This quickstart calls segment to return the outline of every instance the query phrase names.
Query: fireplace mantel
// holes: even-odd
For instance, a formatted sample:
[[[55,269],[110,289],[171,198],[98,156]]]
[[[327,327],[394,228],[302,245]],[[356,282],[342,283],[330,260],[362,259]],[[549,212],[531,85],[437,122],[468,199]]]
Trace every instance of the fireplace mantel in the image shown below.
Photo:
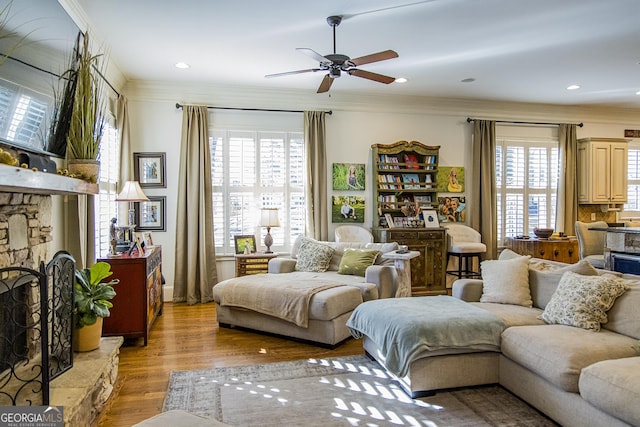
[[[0,165],[0,192],[27,193],[46,195],[85,194],[98,194],[98,185],[89,183],[85,181],[56,174],[34,171],[27,169],[4,165]]]

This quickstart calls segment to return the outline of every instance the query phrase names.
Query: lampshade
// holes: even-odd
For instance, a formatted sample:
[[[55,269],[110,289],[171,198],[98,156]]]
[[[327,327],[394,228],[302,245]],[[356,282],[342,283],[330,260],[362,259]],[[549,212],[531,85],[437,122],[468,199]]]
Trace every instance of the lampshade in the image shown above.
[[[138,181],[126,181],[122,190],[116,197],[116,201],[140,202],[145,201],[150,201],[144,193],[139,185]]]
[[[261,208],[260,224],[258,225],[265,227],[279,227],[280,225],[278,217],[278,208]]]

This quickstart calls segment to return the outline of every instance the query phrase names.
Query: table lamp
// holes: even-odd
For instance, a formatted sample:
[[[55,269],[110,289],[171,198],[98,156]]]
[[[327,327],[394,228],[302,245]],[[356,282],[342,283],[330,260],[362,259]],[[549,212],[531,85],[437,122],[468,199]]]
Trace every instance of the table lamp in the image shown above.
[[[267,233],[264,239],[264,243],[267,249],[264,253],[272,253],[270,248],[273,243],[273,239],[270,233],[271,227],[278,227],[280,226],[278,218],[278,208],[261,208],[260,224],[259,225],[263,227],[267,227]]]
[[[138,181],[126,181],[121,192],[116,196],[116,201],[129,201],[128,222],[128,226],[135,226],[135,214],[133,202],[137,202],[150,201],[144,193],[139,185]]]

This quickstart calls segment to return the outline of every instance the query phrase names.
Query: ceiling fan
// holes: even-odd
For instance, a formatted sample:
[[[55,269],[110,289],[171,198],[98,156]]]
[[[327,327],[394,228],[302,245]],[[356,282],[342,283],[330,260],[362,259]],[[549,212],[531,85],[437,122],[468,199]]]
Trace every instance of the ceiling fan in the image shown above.
[[[319,67],[308,69],[266,75],[267,78],[284,76],[309,72],[328,71],[318,88],[317,93],[328,92],[334,80],[339,77],[343,71],[350,75],[367,79],[386,84],[392,83],[395,78],[359,69],[355,67],[362,65],[394,58],[399,56],[394,50],[387,50],[372,54],[351,59],[349,56],[336,53],[336,27],[342,22],[342,16],[329,16],[327,19],[328,24],[333,28],[333,54],[324,55],[324,56],[309,48],[297,48],[297,50],[319,61]]]

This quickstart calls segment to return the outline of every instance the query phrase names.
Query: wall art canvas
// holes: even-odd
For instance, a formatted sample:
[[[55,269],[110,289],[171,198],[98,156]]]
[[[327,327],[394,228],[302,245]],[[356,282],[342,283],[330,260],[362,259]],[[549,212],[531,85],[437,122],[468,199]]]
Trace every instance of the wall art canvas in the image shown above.
[[[365,201],[363,196],[338,196],[334,195],[332,198],[332,223],[364,223]]]
[[[439,206],[438,211],[438,217],[440,222],[465,222],[466,218],[466,199],[464,196],[458,197],[452,197],[447,196],[443,197],[438,197]]]
[[[439,166],[437,176],[437,191],[441,192],[460,193],[464,191],[464,184],[465,180],[464,167],[460,166]]]
[[[349,190],[354,191],[365,190],[365,164],[345,163],[333,163],[333,172],[332,176],[333,186],[333,190]]]

